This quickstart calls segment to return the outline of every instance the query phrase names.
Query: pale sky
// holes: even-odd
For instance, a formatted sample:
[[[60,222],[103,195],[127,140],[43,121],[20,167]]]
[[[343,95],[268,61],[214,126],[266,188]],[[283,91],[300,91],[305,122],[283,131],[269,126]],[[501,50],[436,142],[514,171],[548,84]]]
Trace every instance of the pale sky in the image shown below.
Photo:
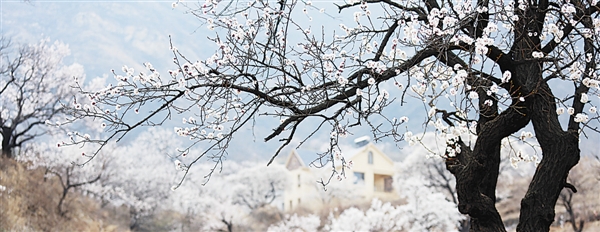
[[[169,67],[172,54],[169,48],[169,35],[173,37],[173,42],[190,56],[201,57],[200,54],[211,52],[200,43],[192,43],[207,36],[193,31],[200,25],[192,15],[184,13],[183,9],[172,9],[170,1],[52,1],[34,0],[29,3],[25,3],[21,1],[2,1],[2,34],[17,42],[34,42],[46,37],[53,41],[59,40],[70,45],[72,54],[69,58],[85,67],[88,78],[109,74],[111,69],[119,69],[124,65],[140,69],[143,62],[150,62],[161,71],[166,71]]]

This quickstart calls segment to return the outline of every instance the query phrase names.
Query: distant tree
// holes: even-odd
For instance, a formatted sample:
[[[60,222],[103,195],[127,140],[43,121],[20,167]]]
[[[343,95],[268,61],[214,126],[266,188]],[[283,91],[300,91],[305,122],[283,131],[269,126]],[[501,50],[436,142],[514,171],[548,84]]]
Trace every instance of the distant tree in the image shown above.
[[[429,179],[422,179],[422,177],[417,176],[410,177],[405,180],[399,181],[398,188],[401,197],[407,201],[406,205],[397,206],[404,218],[404,228],[409,228],[413,231],[454,231],[461,228],[459,226],[465,226],[463,222],[465,218],[456,208],[456,203],[447,199],[444,193],[435,191],[429,187],[431,183]]]
[[[444,139],[438,139],[434,133],[428,133],[418,140],[423,141],[422,146],[418,145],[409,146],[405,148],[408,153],[402,162],[396,165],[396,180],[400,181],[409,178],[413,178],[426,179],[427,181],[424,186],[430,188],[434,191],[442,193],[446,196],[447,200],[452,202],[458,205],[455,180],[451,173],[448,172],[442,159],[439,155],[446,147]]]
[[[304,232],[317,231],[320,225],[320,220],[318,216],[311,214],[304,216],[299,216],[296,214],[292,215],[289,215],[283,220],[275,225],[271,225],[268,229],[269,232],[286,232],[290,231],[297,232]]]
[[[574,207],[573,197],[574,191],[569,189],[565,189],[560,195],[559,201],[565,209],[568,216],[568,220],[567,220],[571,225],[574,232],[582,232],[585,224],[585,222],[583,219],[579,219],[579,222],[577,217]]]
[[[426,188],[419,182],[406,182],[402,189],[403,193],[402,196],[406,198],[408,204],[395,206],[388,202],[385,203],[377,199],[373,200],[370,208],[365,211],[352,207],[341,212],[339,216],[335,217],[332,211],[329,217],[330,222],[325,228],[326,230],[343,231],[399,231],[403,230],[418,231],[455,231],[458,225],[459,220],[463,217],[456,209],[453,203],[446,200],[442,193],[433,193]]]
[[[324,207],[322,208],[328,210],[332,207],[335,207],[335,203],[339,203],[340,206],[352,204],[357,200],[364,199],[364,196],[362,190],[363,185],[357,185],[355,182],[357,178],[353,175],[348,175],[339,179],[330,181],[326,186],[323,186],[323,181],[328,179],[331,175],[331,171],[325,168],[310,171],[313,175],[303,178],[304,184],[311,185],[315,187],[314,197],[320,201]]]
[[[211,187],[207,193],[200,198],[198,202],[203,204],[201,216],[204,222],[202,226],[202,230],[217,231],[226,231],[230,232],[239,227],[247,225],[247,217],[251,211],[244,205],[236,204],[232,195],[226,191],[228,182],[223,182],[219,183],[217,187]]]
[[[267,169],[266,169],[257,165],[255,167],[251,167],[239,170],[235,174],[228,176],[227,181],[228,185],[227,187],[232,193],[234,203],[248,207],[250,210],[254,210],[263,207],[272,203],[278,198],[282,197],[283,192],[290,181],[284,166],[276,165]]]
[[[19,161],[28,163],[30,169],[41,168],[45,169],[46,175],[44,179],[56,177],[60,184],[61,190],[58,196],[57,213],[61,216],[68,216],[64,206],[69,204],[68,194],[74,190],[78,190],[83,193],[87,187],[99,181],[103,178],[106,179],[106,170],[110,163],[110,157],[102,156],[90,162],[85,166],[76,165],[76,163],[81,163],[86,161],[85,152],[93,152],[94,148],[88,147],[81,149],[76,147],[72,147],[65,149],[59,149],[55,144],[43,143],[32,143],[25,146],[25,152],[16,158]],[[103,153],[109,152],[112,148],[107,148]]]
[[[355,207],[348,208],[340,213],[337,217],[331,212],[329,216],[329,223],[325,226],[325,230],[340,231],[398,231],[402,229],[406,220],[404,220],[407,215],[403,215],[401,210],[400,210],[395,206],[388,202],[385,203],[375,198],[372,202],[371,207],[365,211],[363,211]]]
[[[127,146],[121,146],[113,150],[111,156],[111,164],[106,172],[107,178],[98,183],[94,191],[101,193],[100,197],[114,205],[128,207],[130,219],[129,227],[133,230],[157,230],[148,227],[158,211],[166,208],[172,185],[177,182],[173,179],[177,173],[176,169],[179,160],[171,158],[183,144],[178,141],[173,141],[174,134],[160,128],[152,128],[145,133],[141,134]]]
[[[445,149],[445,145],[436,144],[436,139],[434,134],[430,133],[420,140],[429,143],[422,146],[416,145],[404,149],[406,150],[410,149],[410,153],[405,158],[402,162],[397,164],[395,178],[399,193],[403,194],[403,182],[411,180],[424,180],[420,187],[430,190],[429,191],[443,194],[447,201],[454,203],[453,209],[457,210],[458,202],[455,179],[446,169],[445,165],[442,161],[442,157],[438,156],[440,149]],[[460,231],[469,231],[469,223],[468,218],[462,217],[459,228]],[[435,149],[435,153],[430,149]]]
[[[600,162],[593,158],[589,157],[585,157],[581,160],[585,161],[580,163],[571,170],[568,180],[575,188],[564,189],[561,193],[558,201],[559,205],[563,206],[567,217],[566,222],[570,223],[573,230],[577,232],[583,231],[586,221],[592,221],[600,219],[597,215],[600,202],[596,201],[598,193],[600,179],[597,180],[600,168]]]
[[[252,162],[237,163],[233,162],[228,166],[230,170],[213,175],[210,182],[202,177],[191,176],[187,178],[185,183],[178,188],[172,195],[176,210],[200,221],[200,230],[221,230],[225,231],[238,230],[248,230],[251,223],[250,214],[265,209],[269,210],[269,206],[281,198],[286,185],[289,179],[283,166],[277,165],[264,169],[258,163]],[[205,164],[196,167],[205,170],[210,168]]]
[[[172,45],[174,69],[164,76],[146,62],[146,70],[136,74],[129,66],[113,73],[117,83],[99,91],[80,90],[89,100],[87,109],[70,111],[76,117],[102,119],[110,133],[106,140],[119,139],[139,127],[158,125],[176,114],[184,114],[184,125],[175,131],[204,149],[183,166],[188,167],[205,157],[220,163],[227,154],[230,143],[243,128],[261,118],[278,120],[272,131],[265,137],[265,141],[276,139],[282,142],[273,159],[295,138],[301,141],[320,133],[330,135],[330,149],[319,155],[332,161],[333,172],[344,173],[345,159],[338,162],[334,157],[339,154],[338,139],[349,135],[355,126],[364,125],[370,128],[376,140],[386,136],[396,141],[404,139],[414,143],[420,138],[400,125],[409,120],[391,109],[414,104],[423,106],[427,124],[446,140],[446,148],[440,156],[446,158],[446,167],[455,177],[459,211],[470,216],[472,231],[506,231],[495,204],[502,140],[530,124],[542,151],[542,159],[521,203],[518,231],[548,231],[555,214],[554,208],[562,188],[573,186],[567,183],[568,171],[580,160],[580,133],[594,131],[599,119],[596,107],[599,84],[598,56],[600,23],[598,16],[600,2],[584,0],[559,1],[551,0],[521,1],[484,0],[474,1],[451,0],[397,1],[382,0],[348,1],[338,4],[339,14],[318,9],[311,1],[253,1],[246,4],[210,0],[197,9],[189,9],[216,34],[208,38],[216,44],[216,52],[208,59],[194,60]],[[321,23],[333,17],[343,22],[337,30]]]
[[[72,83],[83,78],[83,67],[76,63],[69,65],[64,64],[63,59],[71,53],[66,43],[57,42],[51,43],[49,39],[44,39],[35,44],[14,46],[5,38],[1,38],[0,43],[0,129],[2,140],[2,156],[10,158],[14,156],[14,149],[21,147],[26,143],[50,131],[48,126],[59,126],[65,122],[62,101],[70,102],[68,98],[73,97],[77,91],[72,88]]]

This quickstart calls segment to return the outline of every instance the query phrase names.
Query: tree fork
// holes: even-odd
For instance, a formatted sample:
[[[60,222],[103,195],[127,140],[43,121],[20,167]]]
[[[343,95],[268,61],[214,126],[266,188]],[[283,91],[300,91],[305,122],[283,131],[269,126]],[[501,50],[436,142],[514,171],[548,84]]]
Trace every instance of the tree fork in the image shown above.
[[[570,170],[577,164],[580,158],[579,140],[578,131],[571,130],[567,131],[563,131],[558,120],[558,116],[555,113],[556,107],[553,101],[554,97],[548,85],[544,81],[539,86],[540,91],[528,99],[532,120],[538,141],[542,149],[543,156],[542,160],[538,166],[525,196],[521,202],[521,211],[517,231],[548,231],[551,224],[554,220],[555,213],[554,208],[562,189],[568,186],[566,181]]]
[[[459,164],[455,165],[447,165],[447,169],[456,176],[456,187],[459,200],[459,211],[464,214],[468,214],[471,218],[471,231],[505,231],[504,225],[500,216],[495,206],[495,191],[499,169],[501,140],[507,136],[524,127],[529,123],[529,118],[525,115],[513,108],[509,108],[497,117],[481,126],[481,132],[477,140],[474,148],[471,152],[470,147],[460,140],[461,151],[457,156]]]

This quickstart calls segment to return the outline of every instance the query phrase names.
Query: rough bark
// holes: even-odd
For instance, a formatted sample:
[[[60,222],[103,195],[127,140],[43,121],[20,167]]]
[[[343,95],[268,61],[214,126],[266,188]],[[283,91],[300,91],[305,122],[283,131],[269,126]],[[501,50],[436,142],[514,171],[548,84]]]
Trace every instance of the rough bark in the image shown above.
[[[566,181],[568,174],[572,167],[576,165],[580,158],[579,137],[577,131],[563,131],[555,113],[556,107],[553,101],[553,95],[550,89],[546,83],[542,82],[540,86],[540,91],[532,97],[529,106],[532,110],[532,120],[538,141],[542,149],[543,158],[537,169],[526,194],[521,203],[521,211],[519,223],[516,231],[548,231],[555,215],[554,208],[562,189],[567,186]]]
[[[564,131],[561,127],[556,110],[555,96],[542,76],[543,62],[533,59],[532,52],[541,49],[539,37],[525,35],[526,31],[515,32],[515,43],[512,50],[513,58],[517,64],[514,69],[517,74],[514,82],[519,88],[520,95],[525,98],[525,104],[533,125],[536,137],[542,149],[543,158],[538,166],[525,196],[521,202],[521,211],[517,231],[548,231],[555,215],[554,208],[561,191],[565,186],[569,170],[578,162],[580,153],[578,145],[578,131]],[[516,25],[530,31],[541,32],[542,24],[545,14],[538,14],[534,9],[518,12],[522,18]],[[542,9],[547,5],[545,0],[540,2]]]
[[[474,149],[471,151],[469,147],[461,141],[458,143],[461,147],[461,152],[457,157],[459,163],[447,163],[448,170],[453,173],[456,177],[457,182],[456,186],[459,202],[459,211],[464,214],[468,214],[471,219],[471,231],[505,231],[504,225],[495,205],[496,198],[495,191],[497,181],[500,159],[500,145],[503,138],[517,131],[526,125],[529,121],[527,117],[513,109],[510,109],[505,112],[494,119],[481,126],[481,133],[476,142]]]
[[[12,158],[12,147],[10,144],[10,143],[12,136],[12,129],[11,131],[9,127],[2,127],[2,156],[8,158]]]

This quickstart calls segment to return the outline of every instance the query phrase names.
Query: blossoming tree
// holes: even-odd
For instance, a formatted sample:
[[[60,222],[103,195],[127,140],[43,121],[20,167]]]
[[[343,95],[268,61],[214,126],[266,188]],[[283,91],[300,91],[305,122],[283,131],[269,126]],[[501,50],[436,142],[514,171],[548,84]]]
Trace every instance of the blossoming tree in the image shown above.
[[[253,162],[241,163],[229,163],[228,170],[214,175],[209,183],[200,176],[194,175],[186,178],[186,182],[182,185],[171,195],[177,210],[187,215],[191,220],[182,224],[192,224],[200,222],[201,230],[208,230],[213,231],[217,230],[230,231],[237,229],[248,230],[251,220],[250,215],[258,210],[274,205],[281,197],[289,178],[281,164],[265,170],[258,164]],[[210,168],[208,164],[194,165],[194,171],[203,172],[198,168],[203,169]]]
[[[178,159],[172,159],[172,154],[182,144],[172,140],[174,135],[163,128],[152,128],[139,136],[128,146],[121,146],[111,152],[111,164],[105,174],[108,177],[89,187],[88,190],[95,193],[103,200],[117,206],[126,206],[129,211],[129,226],[131,230],[143,229],[144,223],[152,219],[160,209],[166,208],[165,204],[170,195],[170,187],[177,172],[173,167],[177,166]]]
[[[418,231],[456,231],[457,226],[462,217],[460,213],[456,211],[453,203],[446,200],[441,192],[433,193],[424,188],[420,183],[414,182],[402,190],[407,192],[402,194],[407,200],[407,204],[398,206],[393,206],[390,202],[384,203],[376,198],[372,200],[371,207],[364,212],[358,208],[352,207],[345,210],[336,218],[331,212],[329,218],[330,223],[325,228],[326,230],[341,231],[399,231],[403,230]]]
[[[76,63],[69,65],[63,64],[63,59],[71,53],[66,44],[59,42],[50,43],[49,39],[44,39],[35,44],[16,46],[10,43],[7,38],[1,38],[0,43],[0,54],[2,58],[0,62],[0,130],[2,138],[2,156],[12,158],[14,150],[50,131],[51,127],[45,127],[45,123],[57,127],[64,119],[62,114],[63,107],[59,102],[72,96],[77,92],[66,83],[71,83],[73,79],[82,79],[84,75],[82,66]]]
[[[384,137],[416,143],[421,137],[403,129],[407,118],[392,109],[423,104],[426,122],[446,140],[447,148],[438,155],[445,158],[446,167],[455,177],[459,211],[470,216],[471,228],[476,231],[505,231],[502,220],[494,205],[502,141],[530,124],[535,132],[525,136],[540,143],[542,157],[526,195],[522,200],[518,231],[547,231],[554,218],[554,207],[562,188],[576,188],[565,181],[570,169],[578,162],[580,155],[579,142],[583,133],[594,130],[599,118],[596,108],[599,82],[598,57],[600,21],[597,17],[600,5],[596,0],[541,0],[527,1],[481,0],[474,1],[454,0],[393,1],[387,0],[345,1],[336,4],[338,13],[323,10],[309,1],[286,0],[238,2],[209,0],[203,5],[189,10],[215,32],[208,37],[215,45],[215,53],[207,59],[189,58],[172,44],[174,69],[162,75],[147,62],[144,70],[137,73],[125,65],[121,71],[114,71],[115,83],[99,91],[80,90],[87,97],[77,99],[82,108],[70,111],[76,117],[101,119],[109,135],[96,142],[119,139],[140,127],[159,125],[176,114],[184,114],[183,126],[176,128],[176,133],[192,141],[190,147],[202,147],[204,152],[194,153],[191,161],[181,164],[183,170],[207,157],[219,163],[226,156],[231,140],[261,118],[278,120],[264,141],[278,140],[281,144],[274,157],[295,138],[301,142],[318,133],[330,135],[330,149],[318,156],[333,161],[329,164],[343,168],[333,170],[343,176],[347,161],[334,159],[339,154],[338,139],[348,135],[359,126],[369,127],[376,139]],[[341,20],[338,30],[324,24],[321,19]],[[186,147],[179,155],[192,155]],[[70,142],[82,143],[91,141],[80,139]]]
[[[58,199],[57,211],[60,216],[67,216],[67,207],[70,202],[68,194],[74,190],[83,190],[96,183],[107,179],[107,166],[110,166],[112,158],[104,154],[83,167],[75,165],[77,163],[86,162],[86,157],[81,155],[88,151],[93,153],[93,147],[88,147],[81,149],[75,147],[71,147],[64,149],[59,149],[53,144],[40,142],[26,145],[26,152],[17,157],[17,160],[31,164],[28,168],[33,169],[43,167],[46,173],[44,178],[51,177],[56,177],[62,189],[57,195]],[[110,152],[112,148],[105,148],[104,153]]]
[[[316,231],[320,225],[320,220],[318,216],[311,214],[304,216],[299,216],[295,214],[291,216],[287,215],[285,219],[274,225],[271,225],[268,229],[268,231],[278,232],[279,231],[299,231],[297,232],[304,231]]]

